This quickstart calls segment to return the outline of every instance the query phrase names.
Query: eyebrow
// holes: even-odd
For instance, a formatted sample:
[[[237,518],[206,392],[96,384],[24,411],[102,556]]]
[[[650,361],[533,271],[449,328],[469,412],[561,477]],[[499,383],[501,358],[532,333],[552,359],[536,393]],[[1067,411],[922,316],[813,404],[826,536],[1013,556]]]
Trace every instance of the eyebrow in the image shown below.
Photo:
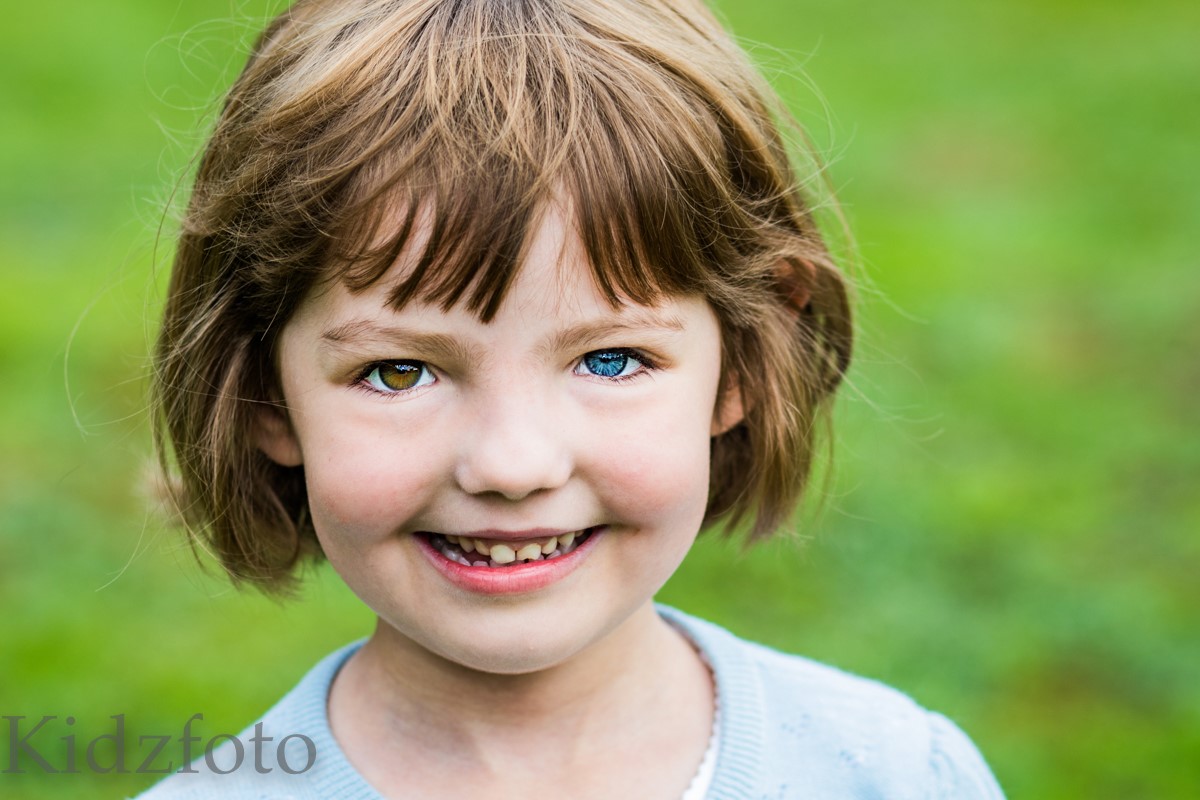
[[[355,320],[337,326],[323,332],[320,337],[323,349],[353,353],[356,345],[384,345],[410,351],[439,360],[466,364],[474,368],[484,361],[483,350],[464,343],[454,337],[443,334],[425,332],[398,325],[382,325],[370,320]]]
[[[619,316],[584,322],[569,327],[556,333],[544,348],[551,352],[558,352],[579,350],[594,342],[614,335],[627,334],[668,333],[683,333],[687,327],[680,318],[674,315],[657,313],[648,309],[638,308]]]
[[[320,337],[323,350],[351,351],[359,344],[384,344],[414,351],[426,356],[477,366],[486,359],[483,350],[449,335],[425,332],[399,325],[382,325],[372,320],[354,320],[324,331]],[[624,334],[683,333],[686,329],[685,323],[675,315],[658,313],[647,309],[636,309],[619,316],[581,322],[559,331],[537,348],[542,354],[578,350],[607,337]]]

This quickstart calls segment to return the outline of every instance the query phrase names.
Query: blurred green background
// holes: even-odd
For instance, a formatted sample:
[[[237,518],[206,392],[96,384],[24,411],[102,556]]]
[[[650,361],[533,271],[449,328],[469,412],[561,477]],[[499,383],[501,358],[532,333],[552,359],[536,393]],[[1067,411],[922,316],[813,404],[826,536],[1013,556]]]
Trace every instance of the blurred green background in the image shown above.
[[[862,347],[839,411],[836,467],[821,513],[803,515],[804,546],[771,544],[742,559],[728,543],[703,540],[660,598],[758,640],[887,681],[955,719],[974,737],[1012,798],[1179,798],[1200,796],[1200,442],[1200,247],[1200,3],[1045,0],[722,2],[723,12],[820,145],[860,247]],[[202,734],[241,730],[329,649],[369,631],[371,617],[327,570],[314,577],[301,600],[284,606],[233,590],[197,570],[187,549],[147,511],[142,479],[150,455],[144,399],[147,349],[171,243],[154,244],[162,210],[200,142],[220,87],[231,78],[268,6],[260,2],[118,0],[61,7],[12,4],[0,29],[0,445],[0,714],[67,716],[37,746],[62,766],[69,733],[82,740],[113,730],[109,715],[125,713],[130,733],[176,733],[191,714],[203,712]],[[0,797],[120,797],[153,782],[152,776],[43,775],[32,764],[28,775],[0,775]]]

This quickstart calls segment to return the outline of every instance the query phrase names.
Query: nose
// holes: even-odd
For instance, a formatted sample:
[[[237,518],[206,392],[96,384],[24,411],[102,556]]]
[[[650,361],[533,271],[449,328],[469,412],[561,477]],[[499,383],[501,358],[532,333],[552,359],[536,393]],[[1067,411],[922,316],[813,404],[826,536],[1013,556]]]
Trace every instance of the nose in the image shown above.
[[[455,466],[455,480],[465,492],[478,495],[493,494],[512,500],[519,500],[540,491],[561,487],[568,481],[573,469],[573,461],[561,421],[545,399],[530,392],[489,392],[487,397],[479,399],[473,423],[466,426],[462,432],[460,455]]]

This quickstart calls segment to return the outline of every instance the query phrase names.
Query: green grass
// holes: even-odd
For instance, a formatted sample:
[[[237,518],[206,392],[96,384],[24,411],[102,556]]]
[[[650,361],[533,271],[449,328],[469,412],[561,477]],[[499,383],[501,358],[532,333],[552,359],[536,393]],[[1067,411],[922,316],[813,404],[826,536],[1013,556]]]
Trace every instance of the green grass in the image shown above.
[[[839,407],[837,471],[823,515],[805,522],[806,546],[769,545],[741,560],[722,542],[702,540],[661,598],[748,636],[890,682],[957,720],[976,740],[1012,798],[1192,798],[1200,784],[1199,536],[1200,266],[1194,228],[1200,213],[1200,6],[1186,2],[921,1],[897,5],[849,0],[794,3],[758,1],[721,6],[832,162],[830,172],[859,243],[862,338],[850,385]],[[197,145],[215,93],[238,63],[237,50],[264,16],[263,3],[121,1],[58,12],[43,3],[10,9],[0,35],[5,121],[0,127],[0,369],[6,389],[0,396],[0,713],[75,715],[80,735],[103,733],[110,714],[126,713],[131,731],[173,734],[192,713],[205,713],[204,733],[235,731],[268,706],[321,654],[370,629],[371,615],[325,570],[296,603],[281,606],[200,575],[179,538],[148,515],[138,484],[149,450],[144,401],[147,343],[166,258],[153,248],[160,211]],[[4,797],[122,796],[149,783],[145,776],[49,775],[0,775]]]

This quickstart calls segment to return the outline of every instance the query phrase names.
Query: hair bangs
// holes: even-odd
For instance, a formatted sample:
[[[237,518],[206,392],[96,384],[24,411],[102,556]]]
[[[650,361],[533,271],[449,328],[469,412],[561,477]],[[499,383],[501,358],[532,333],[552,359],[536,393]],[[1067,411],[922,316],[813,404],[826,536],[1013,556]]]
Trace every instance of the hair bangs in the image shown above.
[[[515,4],[504,13],[477,19],[468,14],[438,13],[422,31],[424,58],[398,90],[374,106],[366,127],[378,130],[370,159],[358,166],[347,193],[352,197],[332,235],[329,261],[351,291],[362,290],[382,279],[403,255],[411,266],[395,284],[390,299],[396,309],[416,299],[449,308],[461,303],[486,321],[495,316],[523,261],[527,244],[545,209],[559,203],[569,211],[600,292],[614,307],[625,301],[651,304],[664,294],[713,293],[712,265],[727,262],[733,243],[730,233],[751,225],[735,218],[721,127],[712,110],[677,74],[663,70],[657,56],[624,47],[575,19],[538,4]]]

